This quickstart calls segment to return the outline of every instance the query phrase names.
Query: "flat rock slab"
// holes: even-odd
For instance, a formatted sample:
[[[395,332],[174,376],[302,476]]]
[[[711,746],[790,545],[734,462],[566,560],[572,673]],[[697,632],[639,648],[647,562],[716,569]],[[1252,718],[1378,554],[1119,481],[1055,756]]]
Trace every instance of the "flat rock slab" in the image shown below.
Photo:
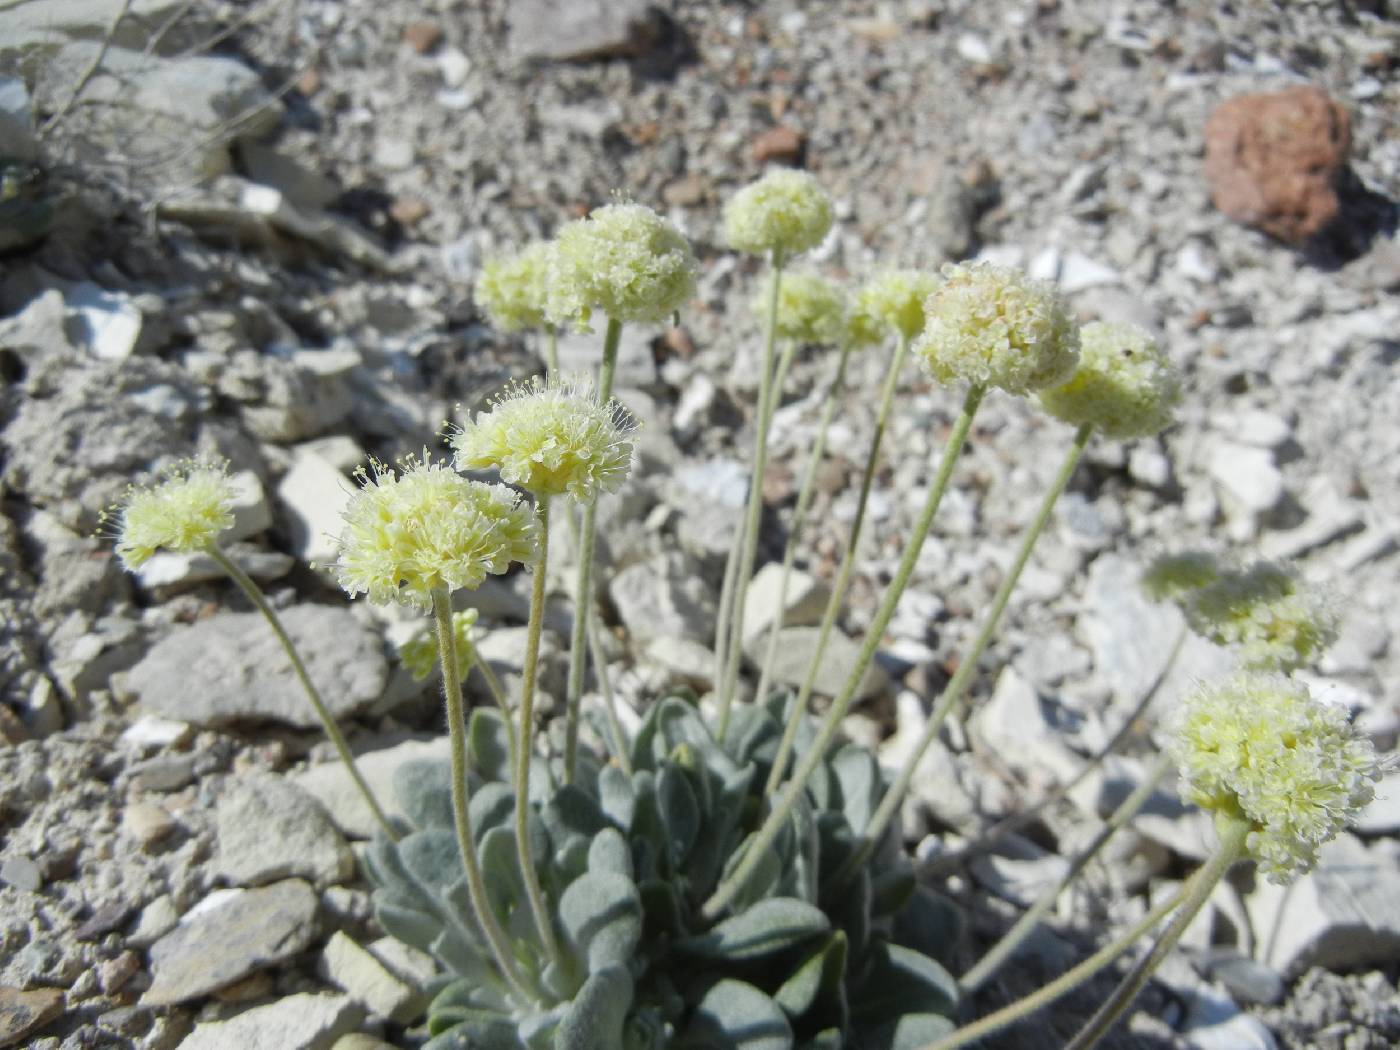
[[[283,650],[265,620],[257,613],[222,613],[163,638],[128,674],[127,687],[146,712],[206,727],[244,721],[271,720],[309,729],[321,725]],[[299,605],[278,613],[328,707],[336,717],[347,717],[378,700],[386,686],[387,670],[380,639],[347,611],[329,606]]]
[[[307,949],[318,934],[317,920],[318,899],[310,884],[297,878],[256,889],[217,891],[185,916],[174,929],[154,943],[149,952],[154,981],[140,1002],[145,1007],[171,1005],[208,995],[258,970],[284,961]],[[258,1045],[290,1047],[290,1042]]]
[[[772,675],[774,682],[785,685],[801,686],[814,660],[820,627],[801,626],[780,628]],[[840,629],[833,629],[819,663],[814,681],[814,692],[833,697],[841,691],[851,668],[856,665],[860,649],[860,643],[844,634]],[[889,676],[878,663],[872,662],[862,678],[854,700],[865,700],[881,694],[889,685]],[[755,666],[765,657],[767,645],[766,635],[750,639],[745,653]]]
[[[342,764],[336,762],[316,767],[294,778],[296,785],[316,798],[342,833],[355,838],[372,838],[378,827],[368,806]],[[357,768],[388,816],[404,816],[393,789],[393,773],[407,761],[419,759],[448,759],[450,742],[447,737],[428,740],[406,740],[392,746],[361,753],[356,758]]]
[[[516,0],[509,8],[509,49],[513,56],[521,59],[582,60],[642,54],[654,42],[657,32],[656,18],[648,0]]]
[[[326,1050],[358,1025],[363,1017],[363,1010],[347,996],[303,993],[287,997],[276,1002],[247,1010],[227,1020],[201,1023],[180,1044],[180,1050]]]
[[[0,986],[0,1047],[14,1046],[22,1039],[57,1017],[63,1010],[64,994],[60,989],[40,989],[29,991]]]
[[[320,803],[312,795],[288,781],[274,775],[260,774],[244,778],[220,799],[217,810],[218,854],[216,870],[234,885],[253,886],[298,876],[322,887],[347,880],[354,872],[354,855]]]

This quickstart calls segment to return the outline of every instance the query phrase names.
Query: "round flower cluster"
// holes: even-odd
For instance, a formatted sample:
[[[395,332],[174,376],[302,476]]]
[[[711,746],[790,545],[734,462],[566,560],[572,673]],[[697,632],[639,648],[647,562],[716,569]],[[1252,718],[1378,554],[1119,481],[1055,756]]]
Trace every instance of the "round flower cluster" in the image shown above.
[[[416,681],[422,681],[438,669],[439,653],[437,633],[432,629],[421,631],[398,648],[401,665],[409,671]],[[478,617],[478,609],[468,609],[452,613],[451,620],[456,658],[458,677],[464,679],[474,664],[476,657],[475,644],[481,634],[475,627]]]
[[[547,316],[557,324],[570,323],[586,328],[595,308],[613,320],[624,322],[659,322],[671,316],[691,297],[695,288],[697,264],[687,240],[675,227],[646,206],[633,203],[616,203],[596,209],[586,218],[568,224],[559,231],[549,258]]]
[[[425,453],[423,457],[403,460],[400,473],[382,464],[372,462],[372,472],[360,472],[362,487],[351,496],[342,514],[344,523],[333,568],[340,584],[352,597],[363,592],[372,601],[429,607],[436,589],[477,588],[488,573],[503,574],[512,562],[527,562],[534,556],[535,536],[532,510],[510,487],[467,480],[446,464],[430,461]]]
[[[936,380],[947,384],[961,379],[978,386],[997,387],[1017,395],[1061,383],[1074,371],[1079,355],[1079,337],[1062,297],[1050,284],[1030,279],[1018,271],[983,263],[944,266],[944,283],[925,303],[925,328],[912,346]]]
[[[752,254],[774,253],[785,259],[814,248],[825,238],[832,224],[832,206],[830,198],[817,179],[807,173],[790,169],[777,169],[737,192],[726,205],[723,217],[724,232],[729,245],[736,250]]]
[[[489,411],[478,413],[452,439],[458,467],[465,470],[497,468],[505,481],[543,496],[567,493],[582,503],[619,488],[629,473],[636,422],[616,401],[599,404],[587,377],[551,377],[547,382],[535,377],[529,382],[512,384],[494,400]]]
[[[1126,439],[1150,436],[1168,427],[1181,396],[1180,374],[1148,332],[1133,324],[1094,322],[1081,328],[1079,367],[1065,384],[1040,392],[1042,407],[1059,419],[1076,426],[1089,425],[1108,438]]]
[[[802,344],[833,345],[840,342],[845,331],[846,302],[843,292],[836,284],[816,274],[795,272],[781,274],[778,295],[776,333],[779,338],[792,340]],[[770,273],[753,301],[752,308],[761,317],[766,317],[774,276]]]
[[[1178,599],[1191,629],[1216,644],[1236,649],[1244,666],[1260,669],[1290,671],[1311,663],[1336,639],[1338,628],[1337,616],[1332,606],[1317,593],[1303,586],[1294,570],[1262,560],[1241,570],[1222,572],[1217,577]]]
[[[548,242],[535,242],[513,256],[499,257],[486,262],[476,283],[474,297],[477,304],[500,330],[510,332],[540,328],[548,322],[545,312],[550,258],[552,247]]]
[[[178,462],[162,471],[160,479],[151,485],[130,488],[120,503],[102,515],[102,526],[111,525],[115,539],[115,551],[126,570],[136,571],[160,549],[180,553],[194,553],[205,549],[234,524],[233,504],[236,494],[225,464],[219,461],[191,459]]]
[[[1254,825],[1246,847],[1272,882],[1284,884],[1310,869],[1317,861],[1319,848],[1355,819],[1358,812],[1371,801],[1381,769],[1371,743],[1351,726],[1342,707],[1314,700],[1305,686],[1279,674],[1244,674],[1217,687],[1203,689],[1186,700],[1179,711],[1169,747],[1178,764],[1188,798],[1204,808],[1243,816]]]
[[[1141,583],[1147,595],[1155,601],[1180,601],[1193,592],[1212,583],[1219,578],[1223,570],[1216,558],[1207,552],[1189,551],[1171,555],[1164,555],[1154,560],[1142,577]]]
[[[880,326],[894,329],[903,339],[914,340],[925,326],[924,302],[937,291],[940,282],[937,275],[924,271],[909,269],[886,270],[873,276],[862,286],[857,295],[856,312],[869,317]]]

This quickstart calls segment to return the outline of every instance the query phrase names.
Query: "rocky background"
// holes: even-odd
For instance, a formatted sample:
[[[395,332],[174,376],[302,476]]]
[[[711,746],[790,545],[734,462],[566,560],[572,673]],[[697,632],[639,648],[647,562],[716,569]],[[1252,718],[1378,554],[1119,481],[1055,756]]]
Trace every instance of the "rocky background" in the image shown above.
[[[716,234],[719,203],[773,162],[818,173],[838,201],[839,225],[812,262],[836,277],[980,255],[1058,281],[1085,318],[1131,319],[1159,331],[1189,378],[1181,424],[1159,441],[1094,446],[1036,553],[979,685],[976,715],[945,734],[904,813],[910,846],[969,908],[969,961],[1053,878],[1145,768],[1147,732],[1063,802],[985,855],[956,852],[996,819],[1035,802],[1106,741],[1165,666],[1181,617],[1140,597],[1134,579],[1152,555],[1193,547],[1294,560],[1341,608],[1342,639],[1308,680],[1389,749],[1400,729],[1400,481],[1400,246],[1395,239],[1400,169],[1400,13],[1387,0],[1221,4],[1199,0],[846,0],[828,3],[256,0],[5,0],[0,18],[0,740],[0,1046],[362,1049],[411,1045],[425,959],[378,934],[353,856],[370,829],[262,624],[204,559],[162,555],[130,579],[93,534],[101,508],[153,465],[201,450],[227,456],[242,482],[234,556],[271,592],[382,791],[398,761],[438,750],[439,702],[398,667],[394,648],[421,625],[345,599],[311,564],[326,558],[354,465],[435,444],[442,420],[540,363],[534,343],[492,331],[470,304],[482,258],[552,231],[619,190],[665,211],[691,235],[704,265],[699,295],[676,330],[627,330],[620,373],[623,399],[647,422],[634,480],[602,511],[612,679],[634,711],[670,682],[706,688],[718,577],[745,488],[757,346],[752,262],[726,253]],[[1113,1046],[1375,1050],[1400,1044],[1400,783],[1390,780],[1362,821],[1289,893],[1236,873],[1171,960]],[[990,398],[849,732],[897,762],[964,647],[1070,434],[1019,400]],[[1201,822],[1166,790],[975,1006],[982,1010],[1039,985],[1170,889],[1206,851]],[[909,367],[873,496],[872,524],[843,630],[858,639],[904,542],[957,401]],[[855,365],[784,625],[785,675],[800,674],[848,526],[885,355],[873,352]],[[765,481],[767,558],[779,554],[831,360],[814,351],[792,369]],[[523,647],[524,579],[482,588],[483,655],[509,677]],[[1097,984],[996,1041],[999,1047],[1057,1047],[1103,994]],[[1192,638],[1156,698],[1156,711],[1229,660]],[[772,567],[748,591],[756,633],[776,616]],[[571,616],[562,564],[547,644],[558,654]],[[566,337],[565,365],[592,367],[597,337]]]

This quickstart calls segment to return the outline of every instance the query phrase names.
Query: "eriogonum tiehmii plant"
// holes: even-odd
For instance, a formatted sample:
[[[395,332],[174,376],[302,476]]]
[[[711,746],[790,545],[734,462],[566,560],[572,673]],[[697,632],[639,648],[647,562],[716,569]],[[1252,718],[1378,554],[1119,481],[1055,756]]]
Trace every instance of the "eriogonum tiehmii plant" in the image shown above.
[[[1292,671],[1313,663],[1337,639],[1338,615],[1324,595],[1303,583],[1295,569],[1274,562],[1259,561],[1238,570],[1227,571],[1182,598],[1182,606],[1191,629],[1209,640],[1236,652],[1245,667],[1264,670]]]
[[[548,296],[550,263],[553,245],[548,242],[535,242],[514,255],[497,256],[486,261],[475,283],[474,298],[477,305],[484,310],[493,324],[502,331],[513,332],[543,328],[549,323],[546,311]]]
[[[779,338],[802,344],[834,346],[839,344],[846,329],[847,302],[845,292],[834,282],[816,273],[798,271],[783,273],[779,290],[776,334]],[[774,275],[770,273],[753,300],[753,310],[761,316],[766,312]]]
[[[1075,426],[1089,425],[1108,439],[1128,439],[1152,436],[1167,428],[1181,399],[1181,376],[1156,341],[1144,329],[1132,324],[1095,322],[1080,328],[1080,354],[1078,367],[1064,384],[1040,391],[1041,405],[1052,415]]]
[[[824,240],[832,225],[833,209],[830,197],[819,181],[808,173],[790,169],[777,169],[738,191],[726,205],[723,218],[724,233],[730,247],[745,253],[777,257],[784,261],[816,247]]]

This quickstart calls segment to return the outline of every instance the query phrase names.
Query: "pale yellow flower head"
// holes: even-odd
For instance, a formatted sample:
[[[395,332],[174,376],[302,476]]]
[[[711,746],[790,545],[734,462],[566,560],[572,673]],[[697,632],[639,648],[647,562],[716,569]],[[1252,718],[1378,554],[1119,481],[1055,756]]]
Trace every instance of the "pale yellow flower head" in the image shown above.
[[[1313,663],[1337,637],[1338,619],[1334,608],[1321,594],[1305,585],[1292,568],[1261,560],[1243,569],[1221,572],[1216,579],[1179,598],[1190,628],[1208,640],[1236,651],[1245,667],[1267,670],[1290,671]]]
[[[857,295],[857,310],[868,316],[887,330],[892,329],[906,339],[913,340],[923,330],[925,322],[924,303],[938,288],[940,281],[936,274],[912,269],[886,270],[874,275],[862,286]]]
[[[811,272],[785,272],[781,274],[778,294],[776,334],[779,338],[793,340],[803,344],[832,345],[839,343],[845,330],[845,295],[834,282]],[[760,318],[766,318],[773,277],[770,272],[754,299],[751,307]]]
[[[1108,438],[1129,439],[1154,435],[1169,426],[1181,397],[1181,375],[1149,333],[1134,324],[1095,322],[1080,329],[1080,355],[1078,368],[1066,383],[1040,392],[1041,404],[1050,414],[1074,426],[1089,425]]]
[[[191,554],[205,549],[234,524],[233,504],[236,494],[224,463],[212,460],[184,460],[165,469],[158,480],[150,485],[131,487],[118,505],[103,514],[102,524],[115,538],[115,551],[126,569],[135,572],[159,550]]]
[[[925,302],[925,328],[912,346],[935,379],[946,384],[961,380],[980,386],[997,387],[1017,395],[1061,383],[1073,373],[1079,357],[1079,338],[1065,302],[1052,284],[1031,279],[1017,270],[981,263],[946,265],[942,271],[944,282]]]
[[[694,293],[698,267],[690,246],[679,230],[648,207],[633,203],[616,203],[595,209],[588,217],[565,225],[558,234],[549,261],[547,317],[557,324],[572,324],[586,329],[594,309],[620,322],[658,322],[673,316]]]
[[[753,254],[776,253],[785,260],[813,248],[822,243],[832,224],[832,204],[829,196],[816,178],[807,173],[791,169],[775,169],[736,193],[725,206],[723,218],[724,232],[729,245],[737,251]]]
[[[337,541],[337,557],[332,567],[341,586],[352,596],[362,593],[375,603],[397,602],[425,608],[431,605],[434,590],[476,589],[488,573],[503,574],[512,563],[532,560],[536,543],[532,508],[507,486],[467,480],[445,463],[435,463],[425,456],[403,460],[399,472],[375,462],[370,472],[361,472],[362,487],[352,495],[343,512],[343,529]]]
[[[1342,707],[1315,700],[1303,684],[1281,675],[1249,673],[1216,686],[1203,688],[1182,703],[1168,744],[1181,772],[1185,796],[1204,808],[1243,817],[1254,825],[1246,846],[1270,881],[1284,885],[1315,865],[1320,847],[1351,823],[1374,796],[1373,783],[1383,771],[1370,741],[1351,726]]]
[[[437,671],[439,662],[439,650],[436,630],[430,628],[423,630],[399,647],[400,662],[412,675],[415,680],[421,681]],[[468,609],[452,613],[451,619],[458,677],[463,680],[475,664],[476,656],[475,645],[481,634],[475,627],[478,617],[477,609]]]
[[[1182,601],[1195,591],[1216,581],[1224,570],[1216,558],[1207,552],[1188,551],[1170,555],[1164,555],[1154,560],[1143,575],[1141,583],[1147,595],[1155,601]]]
[[[542,496],[568,494],[582,503],[619,488],[629,474],[636,422],[618,402],[598,403],[591,381],[582,376],[552,377],[547,382],[535,377],[528,382],[511,384],[493,402],[490,410],[478,413],[451,439],[460,469],[497,469],[504,480]]]
[[[477,281],[474,294],[475,302],[489,317],[494,325],[503,331],[510,332],[541,328],[547,323],[545,311],[547,298],[549,259],[553,246],[546,242],[535,242],[515,255],[494,258],[486,262]]]

